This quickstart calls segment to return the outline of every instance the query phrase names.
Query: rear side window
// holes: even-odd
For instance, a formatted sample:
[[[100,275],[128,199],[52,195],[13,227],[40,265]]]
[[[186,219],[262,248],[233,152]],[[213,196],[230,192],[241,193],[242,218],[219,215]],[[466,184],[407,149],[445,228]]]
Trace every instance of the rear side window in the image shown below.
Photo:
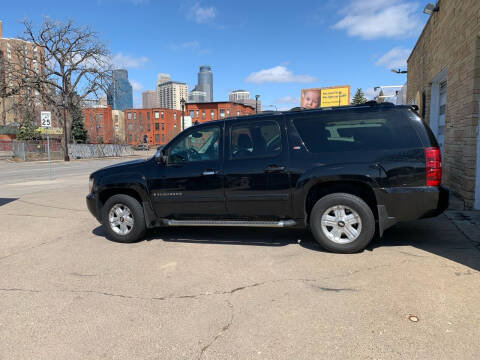
[[[407,109],[392,109],[384,111],[321,113],[293,120],[295,126],[303,141],[309,150],[316,153],[323,152],[362,151],[411,148],[422,147],[420,140],[408,116]]]
[[[278,123],[274,121],[260,121],[250,123],[234,125],[231,130],[231,159],[240,159],[264,157],[274,157],[281,153],[281,132]]]

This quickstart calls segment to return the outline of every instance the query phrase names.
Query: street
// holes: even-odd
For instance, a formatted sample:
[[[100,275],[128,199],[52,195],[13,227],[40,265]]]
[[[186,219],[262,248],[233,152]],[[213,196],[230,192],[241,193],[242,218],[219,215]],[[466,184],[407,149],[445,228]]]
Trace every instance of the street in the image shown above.
[[[372,243],[366,251],[351,256],[322,252],[308,232],[295,230],[227,228],[169,228],[150,231],[145,242],[121,244],[106,240],[104,231],[85,206],[89,172],[122,159],[56,162],[54,180],[48,180],[48,163],[0,163],[0,216],[2,223],[0,234],[0,359],[407,359],[477,359],[480,352],[480,252],[445,215],[436,218],[398,224],[386,232],[383,239]]]

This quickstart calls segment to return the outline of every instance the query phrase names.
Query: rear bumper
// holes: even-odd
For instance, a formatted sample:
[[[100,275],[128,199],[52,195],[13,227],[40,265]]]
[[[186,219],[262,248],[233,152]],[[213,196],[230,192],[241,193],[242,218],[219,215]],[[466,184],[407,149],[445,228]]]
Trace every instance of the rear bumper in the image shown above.
[[[377,201],[380,236],[382,235],[384,230],[400,221],[406,221],[437,216],[447,209],[449,204],[449,189],[443,186],[437,187],[401,187],[377,189],[375,193]]]
[[[86,197],[86,201],[87,207],[91,214],[100,222],[101,222],[99,215],[97,198],[96,198],[95,194],[88,194]]]

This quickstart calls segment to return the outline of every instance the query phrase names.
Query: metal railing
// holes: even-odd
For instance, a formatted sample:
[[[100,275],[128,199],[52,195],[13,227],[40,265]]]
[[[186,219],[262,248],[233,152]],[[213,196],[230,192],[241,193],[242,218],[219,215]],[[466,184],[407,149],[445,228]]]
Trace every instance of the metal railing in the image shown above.
[[[94,158],[111,157],[119,157],[133,155],[134,153],[133,149],[129,145],[115,144],[69,144],[69,156],[74,159]]]

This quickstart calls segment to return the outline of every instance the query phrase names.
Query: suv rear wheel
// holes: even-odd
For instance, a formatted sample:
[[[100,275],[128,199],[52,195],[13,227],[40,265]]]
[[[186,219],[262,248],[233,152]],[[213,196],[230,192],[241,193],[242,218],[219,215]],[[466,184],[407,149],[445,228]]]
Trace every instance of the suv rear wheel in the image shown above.
[[[119,194],[113,196],[108,199],[102,209],[102,216],[103,224],[109,238],[117,242],[128,243],[139,241],[145,233],[146,229],[143,209],[139,202],[133,197],[123,194]]]
[[[334,193],[323,197],[317,201],[312,210],[310,218],[310,226],[315,239],[322,247],[329,251],[341,253],[354,253],[363,250],[370,242],[373,238],[375,231],[375,220],[371,209],[361,198],[347,193]]]

